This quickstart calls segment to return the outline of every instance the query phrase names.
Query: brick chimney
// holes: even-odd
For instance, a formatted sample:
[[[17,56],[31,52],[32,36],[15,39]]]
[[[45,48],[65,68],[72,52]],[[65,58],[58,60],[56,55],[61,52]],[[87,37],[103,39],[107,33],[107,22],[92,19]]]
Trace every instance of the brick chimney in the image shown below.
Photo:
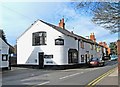
[[[94,33],[91,33],[90,38],[92,41],[96,42],[96,39]]]
[[[64,19],[63,17],[61,21],[60,19],[59,26],[60,28],[65,29],[65,26]]]
[[[99,44],[107,48],[108,47],[106,42],[99,42]]]

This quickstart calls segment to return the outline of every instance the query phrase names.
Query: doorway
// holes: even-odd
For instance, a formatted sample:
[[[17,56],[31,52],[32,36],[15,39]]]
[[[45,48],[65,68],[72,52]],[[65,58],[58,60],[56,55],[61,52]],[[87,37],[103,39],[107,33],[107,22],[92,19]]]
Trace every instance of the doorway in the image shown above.
[[[40,52],[38,53],[38,57],[39,63],[38,61],[39,65],[39,69],[42,69],[44,66],[44,52]]]
[[[85,55],[85,62],[87,65],[88,61],[88,57],[86,53]]]
[[[78,51],[75,49],[69,49],[68,54],[68,63],[78,63]]]

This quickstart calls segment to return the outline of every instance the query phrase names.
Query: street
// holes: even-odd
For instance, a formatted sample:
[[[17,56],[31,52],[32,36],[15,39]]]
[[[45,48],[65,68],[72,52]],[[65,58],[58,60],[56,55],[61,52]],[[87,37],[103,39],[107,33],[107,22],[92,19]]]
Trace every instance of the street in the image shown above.
[[[4,71],[2,73],[2,85],[23,85],[29,87],[34,86],[32,85],[36,85],[34,87],[38,85],[84,85],[84,86],[86,85],[101,75],[110,70],[116,67],[117,67],[117,61],[107,61],[105,65],[106,66],[100,67],[94,67],[88,68],[86,67],[73,69],[59,70],[53,70],[37,69],[21,68],[16,67],[12,67],[12,70]]]

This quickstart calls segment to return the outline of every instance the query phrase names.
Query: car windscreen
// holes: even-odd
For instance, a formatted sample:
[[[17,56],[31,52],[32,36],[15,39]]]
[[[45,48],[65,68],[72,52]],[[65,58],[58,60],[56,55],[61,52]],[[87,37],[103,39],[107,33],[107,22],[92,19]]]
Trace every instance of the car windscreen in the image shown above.
[[[91,58],[91,62],[92,61],[100,60],[98,58]]]

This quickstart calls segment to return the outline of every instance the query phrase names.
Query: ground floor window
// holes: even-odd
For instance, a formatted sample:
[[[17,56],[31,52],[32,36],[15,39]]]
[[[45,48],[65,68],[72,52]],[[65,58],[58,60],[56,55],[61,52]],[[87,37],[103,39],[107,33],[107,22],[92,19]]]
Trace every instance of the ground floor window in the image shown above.
[[[7,54],[3,54],[2,57],[2,61],[8,61],[8,55]]]
[[[81,55],[81,62],[84,62],[84,55]]]
[[[91,55],[91,58],[93,58],[93,55]]]
[[[45,59],[49,58],[53,58],[53,55],[44,55],[44,58],[47,58]]]
[[[78,63],[78,51],[75,49],[69,49],[68,54],[68,63]]]

